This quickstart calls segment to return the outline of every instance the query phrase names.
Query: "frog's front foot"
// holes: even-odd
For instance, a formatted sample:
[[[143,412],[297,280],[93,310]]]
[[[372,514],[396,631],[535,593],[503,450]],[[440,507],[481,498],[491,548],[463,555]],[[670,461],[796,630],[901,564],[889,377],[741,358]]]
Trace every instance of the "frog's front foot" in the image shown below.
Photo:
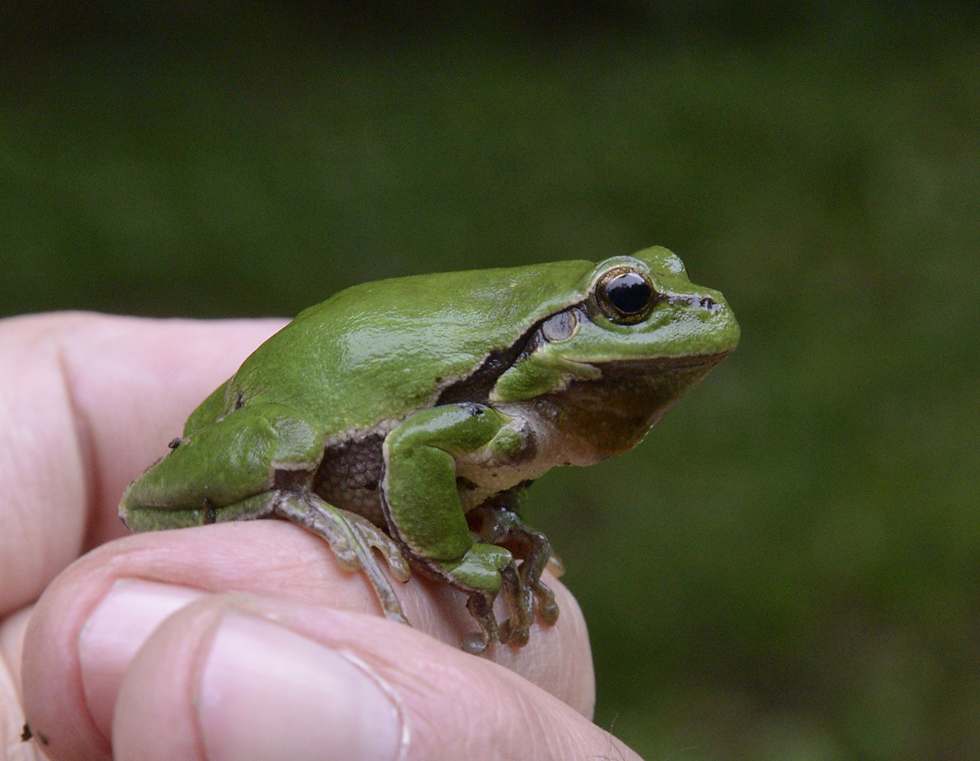
[[[464,651],[479,655],[495,642],[508,643],[521,647],[528,642],[530,626],[533,622],[533,593],[524,584],[514,559],[509,550],[492,544],[475,543],[465,554],[462,560],[457,563],[441,563],[448,581],[457,588],[469,594],[467,609],[480,626],[480,631],[467,636],[463,644]],[[494,602],[501,590],[513,615],[498,626],[493,609]]]
[[[550,542],[542,533],[524,524],[516,512],[499,505],[487,504],[473,510],[467,515],[472,527],[479,535],[482,541],[495,544],[507,544],[521,560],[519,571],[523,588],[537,600],[538,613],[543,624],[550,626],[557,622],[559,611],[553,591],[540,579],[546,566],[554,560],[560,575],[563,570],[559,561],[552,555]],[[528,614],[529,620],[533,619],[533,607]],[[530,606],[533,602],[528,595],[526,604]],[[518,644],[518,633],[515,632],[514,644]]]

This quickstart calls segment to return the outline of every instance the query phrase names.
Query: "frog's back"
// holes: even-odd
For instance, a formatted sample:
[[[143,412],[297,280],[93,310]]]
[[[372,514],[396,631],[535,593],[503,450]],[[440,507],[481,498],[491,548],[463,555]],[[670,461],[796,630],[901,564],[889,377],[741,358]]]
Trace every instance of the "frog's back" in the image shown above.
[[[532,324],[583,296],[594,264],[585,260],[541,265],[416,276],[366,283],[343,290],[328,300],[306,310],[251,355],[230,382],[224,396],[229,405],[268,401],[288,406],[327,433],[370,428],[382,421],[402,419],[411,411],[432,406],[446,385],[476,369],[493,352],[511,347]]]

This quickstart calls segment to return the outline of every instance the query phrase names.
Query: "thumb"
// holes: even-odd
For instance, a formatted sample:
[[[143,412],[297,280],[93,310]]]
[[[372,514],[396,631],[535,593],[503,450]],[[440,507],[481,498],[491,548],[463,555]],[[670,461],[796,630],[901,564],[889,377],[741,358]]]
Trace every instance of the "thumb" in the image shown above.
[[[211,596],[175,613],[151,636],[131,664],[118,695],[113,726],[113,750],[115,759],[206,759],[216,761],[279,759],[432,759],[527,759],[543,761],[605,757],[636,761],[637,756],[563,702],[505,668],[483,658],[473,657],[407,627],[397,626],[376,617],[276,599],[239,596]]]

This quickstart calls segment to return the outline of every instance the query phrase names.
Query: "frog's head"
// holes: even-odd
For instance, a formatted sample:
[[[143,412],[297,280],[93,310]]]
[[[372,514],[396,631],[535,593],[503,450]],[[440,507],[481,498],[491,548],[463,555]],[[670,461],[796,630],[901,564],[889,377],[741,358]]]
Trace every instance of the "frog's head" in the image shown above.
[[[497,403],[534,401],[548,408],[550,415],[562,415],[561,428],[571,436],[588,441],[588,454],[575,459],[595,460],[630,449],[656,424],[680,397],[737,346],[740,330],[732,312],[720,292],[692,284],[680,259],[668,250],[657,246],[628,257],[615,257],[599,263],[579,284],[572,303],[535,324],[520,355],[498,379],[489,397]]]

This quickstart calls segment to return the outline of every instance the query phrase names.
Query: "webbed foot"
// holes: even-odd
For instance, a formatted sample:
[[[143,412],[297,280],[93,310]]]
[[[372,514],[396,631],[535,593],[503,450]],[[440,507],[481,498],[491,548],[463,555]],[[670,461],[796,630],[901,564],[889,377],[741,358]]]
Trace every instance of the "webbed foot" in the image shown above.
[[[524,524],[517,513],[500,505],[489,504],[474,509],[467,515],[471,526],[478,533],[482,541],[510,547],[521,562],[519,570],[522,586],[537,600],[538,614],[543,624],[550,626],[557,622],[559,611],[553,591],[540,579],[545,567],[556,564],[561,573],[564,569],[560,561],[552,555],[550,543],[542,533]],[[533,620],[533,602],[529,595],[526,600],[513,600],[517,622],[511,625],[513,629],[511,641],[518,646],[527,641],[527,632]]]
[[[410,578],[411,570],[396,543],[383,531],[361,516],[333,506],[313,494],[282,492],[276,500],[273,513],[303,527],[325,540],[330,546],[340,565],[346,569],[363,571],[378,598],[386,618],[409,625],[398,598],[372,550],[377,549],[385,559],[392,575],[399,581],[404,582]]]
[[[444,578],[455,587],[469,594],[467,609],[480,626],[480,632],[469,634],[464,641],[463,649],[474,654],[480,654],[495,642],[510,643],[520,647],[527,643],[530,626],[533,620],[533,596],[524,584],[514,558],[507,549],[489,543],[475,543],[465,554],[461,562],[455,563],[441,563]],[[499,625],[493,610],[494,601],[500,592],[513,612],[512,616]]]

